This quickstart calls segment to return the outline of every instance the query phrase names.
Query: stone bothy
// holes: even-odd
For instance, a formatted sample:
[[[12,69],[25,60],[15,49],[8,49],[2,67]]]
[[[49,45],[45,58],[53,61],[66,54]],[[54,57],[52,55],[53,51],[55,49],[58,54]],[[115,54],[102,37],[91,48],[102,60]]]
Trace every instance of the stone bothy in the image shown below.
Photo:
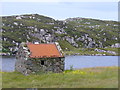
[[[62,50],[57,42],[56,43],[48,44],[39,44],[25,43],[21,43],[21,44],[16,55],[15,70],[16,70],[24,74],[25,75],[29,75],[31,73],[42,72],[46,72],[50,71],[52,72],[59,73],[64,71],[64,59],[66,58],[64,58]]]

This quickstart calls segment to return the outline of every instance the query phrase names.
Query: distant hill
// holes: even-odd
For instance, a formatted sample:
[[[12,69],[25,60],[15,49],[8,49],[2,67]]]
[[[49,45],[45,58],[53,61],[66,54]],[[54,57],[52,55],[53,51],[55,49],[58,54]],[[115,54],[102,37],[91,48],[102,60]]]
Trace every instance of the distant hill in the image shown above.
[[[71,50],[75,48],[101,48],[110,47],[117,43],[118,43],[118,22],[114,21],[106,21],[94,19],[84,18],[77,17],[75,18],[69,18],[65,20],[59,21],[61,20],[56,20],[52,18],[36,14],[25,14],[27,15],[8,16],[2,17],[2,30],[1,28],[2,34],[2,39],[1,37],[3,48],[3,52],[7,52],[14,53],[16,50],[17,52],[18,47],[21,42],[37,42],[42,43],[59,42],[63,50]]]

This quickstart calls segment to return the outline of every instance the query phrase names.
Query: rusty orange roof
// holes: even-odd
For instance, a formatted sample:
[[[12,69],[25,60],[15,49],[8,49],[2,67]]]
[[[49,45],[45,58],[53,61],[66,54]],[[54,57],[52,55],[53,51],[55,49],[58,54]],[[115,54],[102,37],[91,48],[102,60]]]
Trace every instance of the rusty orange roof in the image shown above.
[[[27,44],[27,46],[29,49],[31,53],[30,57],[33,58],[42,58],[55,57],[63,57],[63,55],[61,55],[61,54],[57,48],[58,47],[54,44]]]

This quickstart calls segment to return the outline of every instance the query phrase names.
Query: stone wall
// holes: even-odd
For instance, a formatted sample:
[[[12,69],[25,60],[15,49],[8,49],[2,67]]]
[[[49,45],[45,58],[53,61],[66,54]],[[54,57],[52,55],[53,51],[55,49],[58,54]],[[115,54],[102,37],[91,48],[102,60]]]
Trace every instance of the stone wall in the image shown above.
[[[26,47],[20,46],[18,51],[16,55],[15,69],[16,70],[24,74],[28,73],[26,71],[26,64],[25,63],[28,59],[30,53],[28,53],[28,49]]]
[[[25,75],[27,75],[31,73],[40,72],[49,72],[50,71],[55,73],[59,73],[64,71],[64,58],[30,58],[27,60],[22,60],[24,59],[17,60],[16,65],[16,70],[24,74]]]
[[[46,72],[51,71],[56,73],[60,73],[60,72],[64,71],[64,58],[28,58],[30,59],[25,62],[26,68],[28,73],[35,72],[40,72],[38,71],[42,72]]]

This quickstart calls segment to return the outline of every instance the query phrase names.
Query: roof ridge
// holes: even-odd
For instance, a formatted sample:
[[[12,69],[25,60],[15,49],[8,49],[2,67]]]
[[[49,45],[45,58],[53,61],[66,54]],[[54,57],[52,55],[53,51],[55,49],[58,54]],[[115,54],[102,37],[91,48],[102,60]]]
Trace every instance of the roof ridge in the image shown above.
[[[44,45],[55,44],[53,43],[45,44],[47,43],[36,44],[30,44],[32,43],[26,45],[39,45],[44,44]]]

